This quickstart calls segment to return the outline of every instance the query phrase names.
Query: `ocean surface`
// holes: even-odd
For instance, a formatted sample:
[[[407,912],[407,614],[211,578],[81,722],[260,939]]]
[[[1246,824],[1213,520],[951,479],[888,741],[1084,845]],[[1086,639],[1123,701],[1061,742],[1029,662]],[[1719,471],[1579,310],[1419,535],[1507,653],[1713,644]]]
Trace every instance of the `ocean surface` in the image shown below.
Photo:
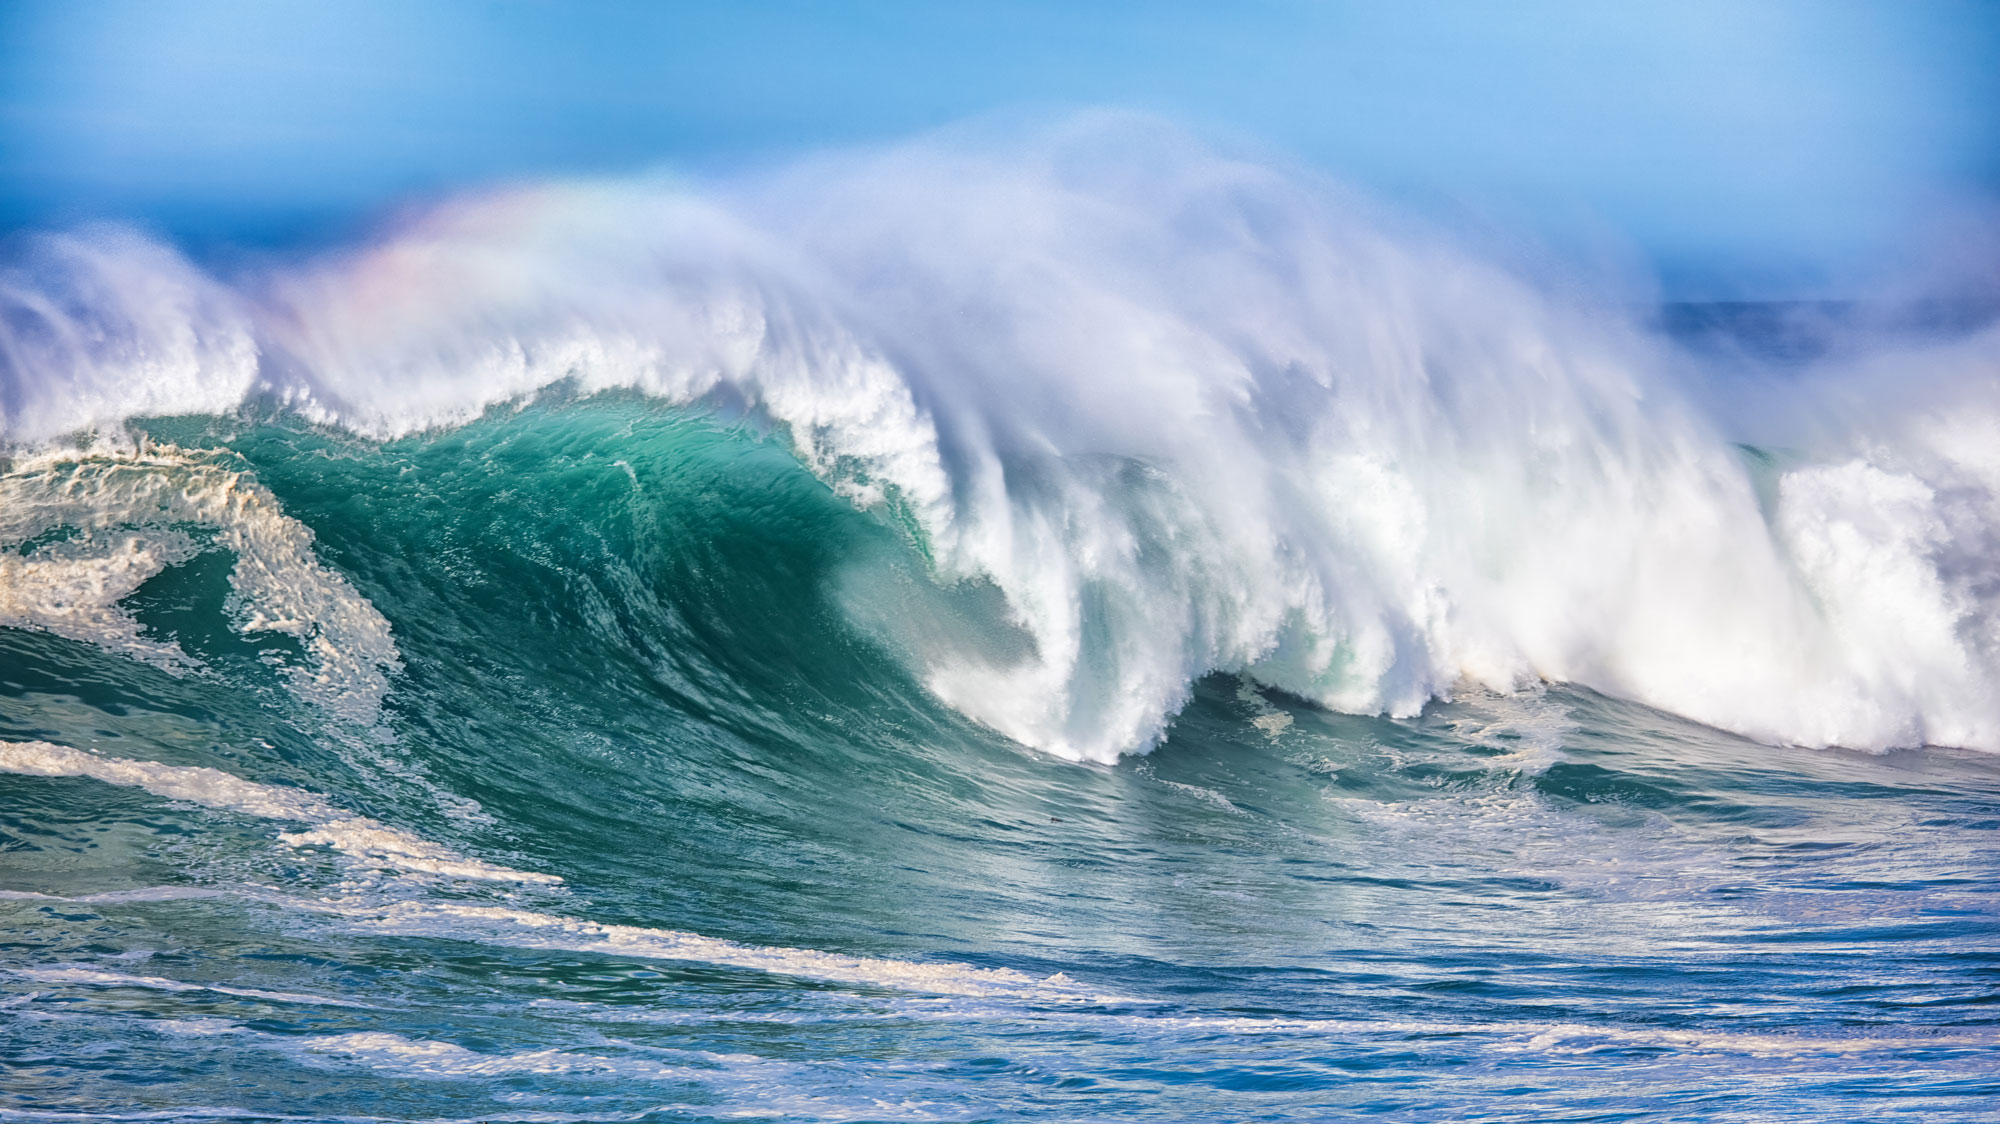
[[[570,1121],[1183,1120],[1579,1121],[2000,1121],[2000,334],[1982,320],[1886,324],[1834,305],[1642,308],[1593,286],[1494,265],[1320,184],[1120,124],[1003,151],[934,141],[706,187],[643,180],[526,186],[437,204],[350,248],[217,265],[130,231],[94,229],[20,240],[0,278],[0,1120]]]

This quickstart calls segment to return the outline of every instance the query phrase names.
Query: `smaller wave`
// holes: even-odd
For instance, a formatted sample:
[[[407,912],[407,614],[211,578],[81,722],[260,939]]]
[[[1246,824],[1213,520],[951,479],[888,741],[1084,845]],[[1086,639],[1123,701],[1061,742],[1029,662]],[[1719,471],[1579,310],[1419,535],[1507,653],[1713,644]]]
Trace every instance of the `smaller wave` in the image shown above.
[[[685,931],[603,923],[506,906],[420,900],[304,899],[254,894],[279,905],[347,918],[366,931],[496,944],[508,947],[598,953],[701,963],[841,983],[949,995],[1070,1003],[1126,1001],[1092,993],[1060,973],[1043,978],[1009,969],[867,957],[802,948],[750,945]],[[46,742],[0,742],[0,771],[39,776],[81,776],[146,790],[157,796],[262,818],[306,823],[308,830],[279,835],[290,846],[325,845],[364,861],[445,877],[507,883],[561,884],[560,876],[512,869],[465,856],[439,844],[339,808],[317,793],[247,781],[220,770],[106,757]]]

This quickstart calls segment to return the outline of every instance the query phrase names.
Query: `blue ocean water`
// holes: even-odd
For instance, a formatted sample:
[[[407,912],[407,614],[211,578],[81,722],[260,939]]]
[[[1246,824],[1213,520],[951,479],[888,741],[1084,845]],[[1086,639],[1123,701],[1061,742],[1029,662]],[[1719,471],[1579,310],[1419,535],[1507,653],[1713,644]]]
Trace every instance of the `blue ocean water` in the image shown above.
[[[1826,341],[1771,368],[1755,347],[1688,346],[1353,217],[1306,184],[1170,149],[1134,181],[1058,147],[1036,171],[998,181],[921,150],[704,200],[654,185],[571,185],[457,204],[363,248],[222,279],[137,236],[100,232],[39,242],[7,274],[0,524],[0,1118],[26,1120],[1977,1120],[2000,1105],[2000,700],[1995,700],[1993,335]]]

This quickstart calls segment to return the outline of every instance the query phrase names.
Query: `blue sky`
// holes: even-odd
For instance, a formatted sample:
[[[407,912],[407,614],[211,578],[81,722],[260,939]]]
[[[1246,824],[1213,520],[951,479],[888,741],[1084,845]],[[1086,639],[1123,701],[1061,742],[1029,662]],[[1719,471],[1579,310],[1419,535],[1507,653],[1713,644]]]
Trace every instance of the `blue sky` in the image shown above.
[[[404,199],[498,179],[674,166],[697,174],[827,146],[891,139],[984,113],[1106,105],[1158,112],[1200,131],[1259,146],[1433,213],[1496,215],[1558,242],[1581,230],[1628,241],[1683,288],[1802,284],[1879,258],[1937,213],[2000,189],[2000,4],[1978,0],[1579,2],[944,3],[878,2],[607,3],[602,0],[358,0],[318,4],[241,0],[5,0],[0,26],[0,225],[45,227],[105,216],[135,220],[190,240],[267,241],[338,229]]]

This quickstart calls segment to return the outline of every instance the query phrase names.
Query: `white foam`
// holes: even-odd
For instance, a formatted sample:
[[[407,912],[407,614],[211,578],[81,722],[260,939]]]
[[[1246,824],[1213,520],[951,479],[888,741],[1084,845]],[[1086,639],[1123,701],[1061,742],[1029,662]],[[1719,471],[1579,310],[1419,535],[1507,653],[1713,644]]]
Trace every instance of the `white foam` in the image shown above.
[[[61,452],[19,457],[0,476],[0,626],[40,629],[174,669],[195,664],[176,644],[148,637],[119,603],[165,567],[186,560],[202,548],[195,535],[236,555],[231,575],[233,624],[245,636],[280,632],[300,642],[306,662],[287,670],[295,692],[352,722],[373,722],[399,659],[386,619],[337,572],[317,561],[311,530],[283,513],[275,497],[244,474],[201,454],[143,444],[88,453]]]
[[[811,1068],[743,1054],[722,1055],[694,1051],[676,1052],[706,1065],[675,1064],[632,1055],[609,1055],[554,1048],[497,1053],[479,1052],[441,1040],[420,1040],[382,1031],[308,1037],[296,1048],[289,1039],[272,1044],[304,1057],[334,1060],[400,1076],[449,1080],[530,1075],[609,1080],[697,1084],[706,1086],[729,1108],[727,1115],[794,1116],[825,1120],[934,1120],[933,1107],[917,1101],[864,1097],[815,1095]]]
[[[85,904],[172,901],[231,896],[230,891],[212,887],[178,886],[154,886],[73,896],[55,895],[32,891],[0,890],[0,900],[40,900],[72,902]]]
[[[70,984],[110,988],[134,988],[172,992],[205,992],[277,1003],[329,1006],[365,1009],[374,1009],[372,1005],[344,999],[300,993],[282,992],[171,980],[158,977],[137,976],[77,966],[67,966],[41,969],[16,968],[0,970],[15,976],[49,983]]]
[[[292,900],[292,906],[343,915],[368,931],[479,942],[511,947],[597,953],[648,959],[693,962],[840,983],[952,996],[972,996],[1056,1003],[1121,1003],[1118,998],[1094,993],[1063,976],[1038,977],[1011,969],[983,968],[948,962],[922,962],[859,956],[802,948],[750,945],[685,931],[604,923],[505,906],[430,901]]]
[[[1153,124],[1087,119],[1023,142],[943,138],[695,191],[645,180],[545,185],[453,200],[359,248],[217,286],[157,246],[85,239],[66,252],[83,264],[12,282],[23,307],[83,276],[104,279],[62,315],[120,327],[102,349],[79,327],[63,349],[10,348],[12,380],[30,391],[3,425],[7,438],[39,441],[88,419],[177,408],[227,409],[255,383],[317,420],[384,437],[461,422],[562,379],[589,391],[626,386],[678,403],[721,392],[781,422],[804,461],[857,503],[894,505],[919,532],[941,580],[997,589],[1005,618],[939,629],[951,599],[902,596],[856,613],[942,700],[1021,743],[1097,761],[1151,746],[1200,674],[1231,670],[1339,710],[1406,715],[1467,685],[1504,692],[1540,681],[1577,683],[1770,741],[1878,748],[1932,741],[2000,751],[2000,400],[2000,331],[1949,349],[1878,353],[1859,374],[1810,372],[1757,410],[1723,415],[1682,376],[1688,359],[1606,308],[1584,306],[1370,212],[1333,188],[1216,156]],[[255,376],[212,377],[169,358],[212,346],[236,357],[246,331],[263,360]],[[113,590],[170,548],[161,540],[123,562],[108,538],[87,581]],[[1752,463],[1732,442],[1786,443],[1783,463]],[[983,631],[1024,641],[967,646],[956,638]]]
[[[304,1052],[407,1076],[456,1079],[527,1075],[581,1075],[628,1080],[693,1082],[716,1076],[715,1070],[666,1064],[642,1058],[598,1056],[556,1049],[483,1054],[449,1042],[413,1039],[387,1032],[358,1032],[345,1034],[315,1036],[303,1042]]]
[[[171,250],[129,231],[100,227],[68,235],[45,236],[33,241],[27,254],[0,270],[0,316],[9,326],[0,332],[0,432],[11,438],[40,441],[95,427],[115,427],[128,417],[230,411],[258,381],[259,355],[252,316],[237,292],[207,276]]]
[[[941,1106],[910,1098],[895,1100],[850,1094],[839,1071],[829,1083],[812,1066],[746,1054],[636,1047],[614,1041],[602,1044],[624,1049],[616,1054],[553,1047],[510,1051],[480,1051],[436,1038],[415,1038],[381,1030],[307,1036],[272,1035],[212,1020],[162,1020],[154,1025],[168,1032],[197,1037],[231,1034],[235,1045],[253,1045],[316,1066],[353,1066],[392,1076],[428,1080],[457,1080],[536,1076],[629,1083],[646,1082],[703,1086],[705,1109],[731,1116],[793,1116],[824,1120],[930,1120],[960,1117],[935,1115]],[[482,1120],[599,1120],[625,1117],[578,1117],[560,1113],[500,1113],[476,1118]],[[640,1116],[675,1111],[672,1106],[661,1106]],[[821,1093],[814,1086],[831,1083],[833,1096]]]
[[[150,1111],[77,1113],[52,1110],[29,1110],[0,1108],[0,1120],[79,1122],[98,1124],[104,1121],[164,1121],[253,1119],[257,1121],[296,1121],[305,1124],[503,1124],[614,1124],[625,1121],[642,1121],[679,1108],[673,1105],[662,1105],[632,1113],[569,1113],[550,1111],[499,1109],[485,1111],[476,1117],[398,1118],[345,1115],[288,1115],[228,1106],[193,1105]]]
[[[165,567],[188,559],[196,550],[186,534],[166,529],[153,535],[124,531],[105,534],[93,542],[60,541],[41,546],[25,556],[11,552],[0,554],[0,625],[44,631],[88,643],[170,669],[182,669],[191,662],[175,644],[143,636],[139,624],[117,604]]]
[[[1269,742],[1277,742],[1286,730],[1295,723],[1291,715],[1273,706],[1256,688],[1255,682],[1247,677],[1241,677],[1235,697],[1251,711],[1251,725],[1263,733]]]
[[[259,818],[304,823],[307,830],[282,834],[280,840],[294,846],[323,845],[368,862],[446,877],[520,883],[560,883],[558,876],[516,870],[468,858],[444,846],[337,807],[320,795],[299,789],[250,782],[219,770],[99,756],[79,749],[42,742],[0,742],[0,771],[39,776],[82,776],[114,784],[141,788],[155,795]]]

